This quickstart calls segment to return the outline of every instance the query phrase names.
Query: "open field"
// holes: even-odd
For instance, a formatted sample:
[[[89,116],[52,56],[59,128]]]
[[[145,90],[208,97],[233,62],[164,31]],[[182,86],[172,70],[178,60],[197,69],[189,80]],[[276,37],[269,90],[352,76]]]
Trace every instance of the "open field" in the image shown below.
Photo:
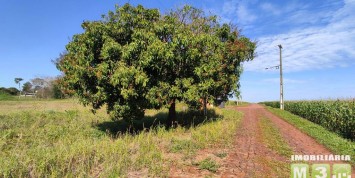
[[[0,101],[0,177],[39,177],[50,176],[61,177],[65,176],[74,177],[101,176],[99,177],[119,176],[128,177],[144,175],[159,176],[167,176],[172,165],[176,166],[193,164],[196,151],[206,148],[214,148],[225,149],[231,146],[241,115],[234,110],[216,110],[217,114],[209,121],[194,127],[182,126],[168,130],[159,126],[149,129],[150,125],[160,117],[166,115],[166,111],[149,110],[145,127],[141,132],[124,133],[121,127],[126,127],[125,123],[113,123],[102,109],[94,116],[88,109],[78,104],[76,100],[68,99],[69,100],[29,101]],[[138,130],[142,130],[145,120],[135,124]]]
[[[252,104],[239,107],[229,106],[225,109],[209,110],[209,119],[205,120],[190,113],[182,112],[187,108],[182,104],[178,104],[179,127],[167,130],[158,123],[164,123],[168,110],[147,110],[145,119],[129,123],[122,121],[114,122],[109,119],[104,109],[98,111],[95,115],[91,113],[89,108],[83,107],[74,98],[65,100],[32,100],[0,101],[0,177],[43,177],[47,176],[62,177],[144,177],[148,176],[159,177],[228,177],[232,176],[251,177],[262,174],[268,177],[277,176],[288,177],[290,169],[290,154],[348,154],[353,158],[355,154],[355,147],[354,143],[328,131],[320,126],[285,111],[268,108],[272,113],[267,110],[260,105]],[[324,162],[328,163],[340,163],[338,162]],[[354,165],[353,159],[350,164]]]
[[[19,99],[21,100],[0,101],[0,113],[2,114],[6,114],[17,113],[25,111],[36,111],[40,112],[51,111],[55,111],[64,112],[70,110],[86,111],[90,108],[86,108],[80,105],[76,99],[56,100],[46,100],[24,99]],[[104,113],[103,109],[100,113]]]

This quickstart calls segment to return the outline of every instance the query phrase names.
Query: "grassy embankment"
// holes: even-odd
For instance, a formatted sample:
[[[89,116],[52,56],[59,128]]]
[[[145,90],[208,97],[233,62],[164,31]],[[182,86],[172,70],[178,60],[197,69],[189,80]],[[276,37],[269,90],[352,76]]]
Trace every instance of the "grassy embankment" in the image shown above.
[[[329,131],[323,127],[308,120],[295,115],[290,113],[290,112],[282,110],[269,107],[267,107],[268,110],[282,118],[289,123],[293,125],[300,130],[305,133],[314,138],[318,142],[322,144],[333,152],[333,153],[343,155],[350,155],[352,159],[350,163],[354,166],[355,164],[355,142],[345,139],[333,132]]]
[[[202,122],[200,118],[190,119],[191,115],[182,112],[180,107],[179,117],[185,121],[183,126],[168,130],[156,123],[164,122],[167,110],[148,110],[146,118],[141,121],[133,123],[131,128],[128,123],[122,121],[116,123],[111,121],[102,109],[95,116],[86,108],[82,107],[74,100],[53,100],[47,101],[29,100],[25,101],[0,101],[0,177],[42,177],[46,176],[65,177],[86,177],[90,176],[111,177],[126,177],[147,175],[160,177],[168,175],[170,166],[188,165],[192,166],[197,152],[202,149],[220,148],[225,149],[230,147],[239,122],[241,118],[241,114],[229,109],[217,110],[214,114],[209,116],[210,120]],[[210,170],[216,172],[217,167]],[[201,163],[200,169],[204,169]],[[126,132],[127,128],[131,132]]]

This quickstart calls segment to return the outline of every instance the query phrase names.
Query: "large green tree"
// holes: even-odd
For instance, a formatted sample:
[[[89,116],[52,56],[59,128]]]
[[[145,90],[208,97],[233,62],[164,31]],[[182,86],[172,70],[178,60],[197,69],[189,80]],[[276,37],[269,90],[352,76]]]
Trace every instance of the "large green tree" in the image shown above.
[[[57,66],[64,74],[63,80],[69,90],[75,91],[81,102],[85,105],[91,104],[94,110],[99,108],[107,103],[107,110],[114,119],[122,118],[129,119],[138,119],[144,117],[144,109],[153,107],[145,96],[149,88],[148,84],[150,76],[146,73],[142,67],[143,61],[141,55],[147,46],[145,38],[150,38],[151,30],[160,17],[158,10],[154,9],[146,9],[141,6],[133,7],[127,4],[122,7],[117,7],[115,12],[109,12],[102,21],[85,22],[81,25],[86,32],[74,36],[72,40],[66,47],[67,52],[59,62]]]
[[[155,77],[150,80],[153,84],[148,93],[149,99],[159,106],[169,106],[168,126],[175,120],[175,105],[176,101],[182,101],[189,104],[192,107],[200,107],[201,103],[198,101],[202,98],[204,106],[207,102],[212,103],[218,98],[225,100],[234,94],[239,94],[239,77],[242,71],[241,62],[253,59],[254,55],[255,44],[247,38],[240,36],[238,30],[227,24],[219,24],[216,16],[206,16],[203,11],[186,5],[184,8],[176,10],[165,16],[154,27],[154,31],[156,38],[149,42],[144,58],[150,60],[146,67]]]
[[[75,91],[84,105],[92,104],[93,109],[97,109],[106,104],[107,110],[114,119],[122,118],[131,119],[143,118],[145,109],[154,108],[169,107],[169,117],[166,124],[170,125],[175,120],[175,102],[184,101],[192,107],[197,107],[201,105],[198,101],[202,98],[205,104],[207,100],[212,103],[218,97],[224,99],[238,92],[238,83],[241,70],[241,62],[253,59],[255,44],[245,37],[239,35],[238,30],[227,24],[219,24],[216,16],[207,16],[200,10],[186,6],[161,17],[157,9],[146,9],[141,6],[134,7],[127,4],[121,7],[117,7],[115,12],[110,12],[100,21],[84,22],[82,26],[86,32],[74,36],[72,40],[66,47],[67,51],[57,63],[58,69],[62,71],[67,88]]]

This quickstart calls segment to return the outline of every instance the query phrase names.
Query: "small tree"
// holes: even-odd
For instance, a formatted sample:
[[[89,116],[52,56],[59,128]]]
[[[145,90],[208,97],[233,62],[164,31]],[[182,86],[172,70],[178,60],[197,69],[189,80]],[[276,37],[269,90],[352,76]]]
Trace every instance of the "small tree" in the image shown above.
[[[46,81],[44,79],[40,78],[36,77],[38,78],[31,79],[31,83],[35,86],[39,86],[43,88],[46,84]]]
[[[29,82],[27,82],[23,84],[22,91],[26,93],[32,93],[33,92],[32,89],[32,84]]]
[[[16,78],[14,79],[15,83],[19,85],[19,92],[21,96],[21,91],[20,84],[23,79],[21,78]]]
[[[36,97],[44,98],[45,85],[46,83],[44,79],[37,77],[33,79],[31,79],[31,83],[32,83],[34,87],[34,91],[36,92]]]
[[[60,77],[52,78],[54,77],[46,77],[38,78],[38,77],[31,80],[31,81],[34,86],[34,91],[36,91],[37,97],[44,98],[54,98],[59,99],[64,97],[64,95],[59,84],[61,82]]]

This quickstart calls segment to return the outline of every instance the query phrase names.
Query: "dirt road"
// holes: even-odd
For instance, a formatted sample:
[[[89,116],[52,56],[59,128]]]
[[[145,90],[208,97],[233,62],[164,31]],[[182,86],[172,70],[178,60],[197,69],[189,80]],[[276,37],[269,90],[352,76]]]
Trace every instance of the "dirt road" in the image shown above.
[[[276,129],[284,142],[293,153],[293,154],[306,155],[326,155],[333,154],[326,148],[317,142],[312,138],[278,117],[268,111],[260,105],[252,104],[248,106],[235,108],[244,113],[244,117],[241,123],[240,127],[237,131],[233,148],[229,151],[228,156],[222,161],[221,166],[216,173],[208,175],[205,170],[199,170],[195,168],[191,168],[182,172],[178,175],[170,175],[173,177],[205,177],[205,176],[220,177],[289,177],[290,173],[289,172],[291,161],[289,156],[285,156],[274,150],[265,142],[265,138],[263,138],[264,131],[260,124],[262,119]],[[322,162],[329,164],[338,163],[340,162]],[[352,177],[355,177],[355,173],[352,169]],[[312,164],[312,162],[307,162],[308,164]],[[202,151],[200,154],[205,154]],[[206,152],[211,152],[211,150]]]

